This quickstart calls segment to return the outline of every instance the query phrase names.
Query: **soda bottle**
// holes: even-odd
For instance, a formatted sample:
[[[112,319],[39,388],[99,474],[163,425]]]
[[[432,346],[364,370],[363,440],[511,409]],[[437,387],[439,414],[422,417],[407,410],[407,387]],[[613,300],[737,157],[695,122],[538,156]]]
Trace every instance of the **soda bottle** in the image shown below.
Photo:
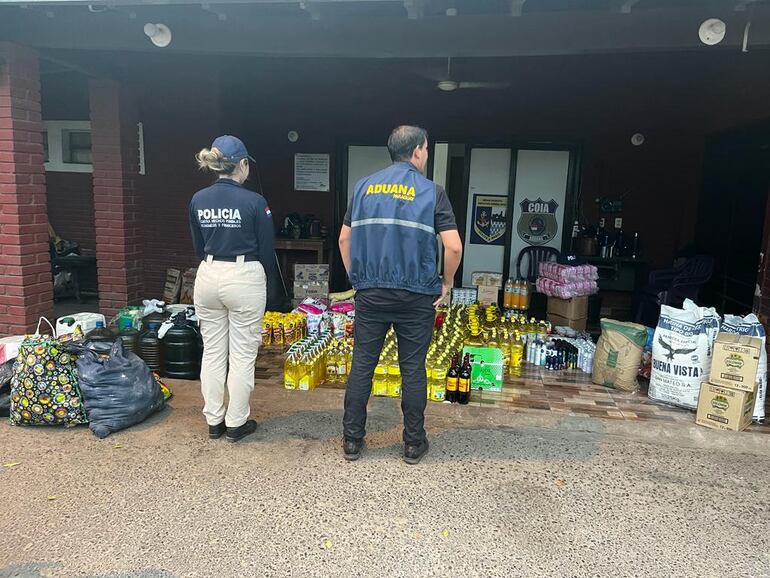
[[[518,308],[524,311],[528,311],[529,307],[529,285],[526,280],[522,280],[519,287],[518,304]]]
[[[513,286],[513,293],[511,301],[512,303],[512,309],[517,310],[521,310],[521,281],[517,278]]]
[[[470,363],[470,355],[466,354],[459,374],[458,385],[458,403],[463,404],[468,404],[470,397],[471,366]]]
[[[459,362],[459,355],[456,353],[453,358],[452,365],[447,374],[446,383],[446,388],[445,397],[446,401],[453,403],[457,402],[459,383],[459,375],[460,371]]]
[[[504,299],[503,301],[504,305],[504,309],[514,309],[514,283],[513,279],[509,277],[505,284],[504,293]]]

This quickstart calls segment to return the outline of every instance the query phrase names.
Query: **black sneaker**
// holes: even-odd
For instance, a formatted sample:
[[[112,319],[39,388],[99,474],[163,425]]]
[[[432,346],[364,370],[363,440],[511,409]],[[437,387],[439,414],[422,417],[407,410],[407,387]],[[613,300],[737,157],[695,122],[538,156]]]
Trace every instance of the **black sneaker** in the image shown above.
[[[216,426],[209,426],[209,439],[218,439],[222,437],[226,432],[227,429],[224,421]]]
[[[428,451],[429,445],[427,438],[423,443],[417,446],[411,445],[405,445],[404,455],[403,458],[406,463],[412,465],[417,465]]]
[[[364,447],[364,440],[349,440],[345,439],[343,442],[343,451],[344,459],[348,461],[354,461],[359,459],[361,455],[362,451]]]
[[[241,426],[236,428],[229,428],[228,426],[226,438],[228,442],[236,442],[251,434],[255,433],[257,426],[257,422],[254,420],[249,420]]]

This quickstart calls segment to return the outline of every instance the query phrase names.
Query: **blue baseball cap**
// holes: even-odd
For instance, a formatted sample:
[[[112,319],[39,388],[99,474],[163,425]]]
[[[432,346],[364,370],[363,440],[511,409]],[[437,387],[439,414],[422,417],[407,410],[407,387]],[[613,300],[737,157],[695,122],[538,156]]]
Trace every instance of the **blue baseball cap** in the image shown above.
[[[234,136],[228,135],[224,135],[215,139],[212,144],[212,148],[217,148],[222,154],[225,161],[234,163],[246,158],[253,162],[256,162],[249,154],[244,143],[241,140]]]

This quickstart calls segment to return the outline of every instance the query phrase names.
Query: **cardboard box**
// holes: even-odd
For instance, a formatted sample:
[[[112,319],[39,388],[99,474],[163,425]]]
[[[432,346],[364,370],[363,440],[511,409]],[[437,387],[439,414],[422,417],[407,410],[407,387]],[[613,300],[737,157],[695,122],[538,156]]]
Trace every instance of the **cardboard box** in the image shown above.
[[[743,335],[724,333],[719,334],[715,342],[710,375],[710,382],[715,385],[729,387],[752,393],[756,388],[757,373],[762,344],[759,338]]]
[[[550,323],[555,327],[569,327],[577,331],[585,331],[587,327],[587,318],[577,319],[569,319],[556,314],[548,313],[547,318]]]
[[[184,272],[182,280],[181,293],[179,303],[184,304],[194,304],[194,289],[197,272],[197,268],[190,268]]]
[[[471,284],[475,286],[481,286],[502,288],[504,283],[502,273],[477,271],[472,273]]]
[[[755,393],[712,384],[705,381],[701,386],[696,417],[696,424],[714,429],[733,431],[741,431],[747,428],[751,423],[755,400]]]
[[[588,314],[588,296],[578,297],[566,300],[554,297],[548,297],[547,312],[567,319],[581,320],[587,318]]]
[[[180,270],[171,268],[167,270],[166,280],[163,295],[163,301],[167,304],[174,304],[179,302],[180,295],[182,287],[182,273]]]
[[[309,297],[312,298],[327,298],[329,293],[328,288],[328,284],[324,283],[298,282],[295,281],[293,295],[294,299],[302,300]]]
[[[498,392],[502,391],[503,373],[503,354],[500,349],[494,348],[465,347],[463,350],[463,356],[469,353],[472,371],[471,378],[471,391],[477,391],[480,389],[487,391]]]
[[[479,304],[486,306],[498,302],[499,288],[494,286],[478,286],[477,291],[477,297]]]
[[[471,288],[453,288],[451,294],[451,304],[471,305],[477,303],[478,291],[476,287]]]
[[[329,279],[329,264],[295,264],[294,269],[294,281],[304,282],[325,283],[328,285]]]

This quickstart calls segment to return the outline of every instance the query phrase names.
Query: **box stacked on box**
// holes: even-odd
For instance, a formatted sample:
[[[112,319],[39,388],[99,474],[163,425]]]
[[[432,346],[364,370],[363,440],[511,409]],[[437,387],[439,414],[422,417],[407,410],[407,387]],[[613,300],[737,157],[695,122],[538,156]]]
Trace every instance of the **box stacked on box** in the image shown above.
[[[757,374],[762,346],[762,340],[756,337],[721,332],[715,342],[709,381],[702,383],[698,402],[696,423],[709,428],[734,431],[742,431],[751,425],[757,389]]]
[[[569,327],[578,331],[584,331],[587,325],[588,305],[588,298],[584,296],[567,299],[563,299],[556,297],[548,297],[548,304],[547,308],[548,316],[548,321],[557,327]]]
[[[293,295],[295,301],[300,302],[307,298],[327,298],[329,293],[329,264],[295,264]]]

